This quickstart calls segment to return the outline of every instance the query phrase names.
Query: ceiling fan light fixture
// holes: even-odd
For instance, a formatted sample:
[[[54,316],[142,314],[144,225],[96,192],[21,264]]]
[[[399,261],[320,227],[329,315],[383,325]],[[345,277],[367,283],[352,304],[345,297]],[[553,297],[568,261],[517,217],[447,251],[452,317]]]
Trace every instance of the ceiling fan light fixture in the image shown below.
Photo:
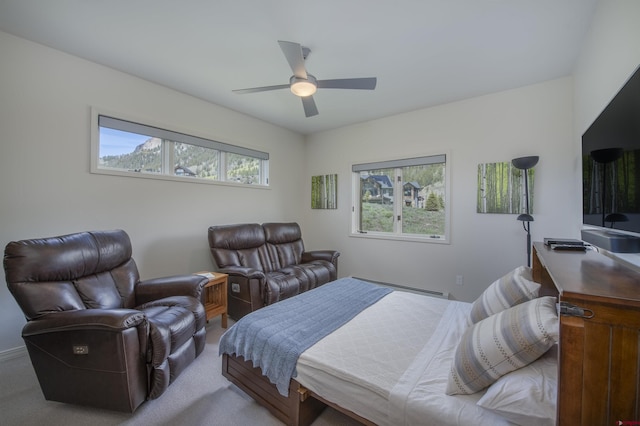
[[[250,88],[232,91],[238,94],[252,93],[283,89],[288,87],[293,94],[301,98],[302,103],[306,118],[318,115],[318,111],[312,95],[315,94],[318,88],[327,89],[347,89],[374,90],[376,86],[377,80],[375,77],[363,78],[355,78],[322,80],[318,81],[315,77],[307,72],[305,65],[305,61],[310,53],[310,49],[293,42],[279,40],[278,42],[283,53],[293,73],[289,80],[289,84],[283,84]]]
[[[317,82],[315,78],[308,73],[306,79],[294,76],[291,77],[290,82],[290,89],[292,93],[300,97],[305,97],[313,95],[317,90]]]

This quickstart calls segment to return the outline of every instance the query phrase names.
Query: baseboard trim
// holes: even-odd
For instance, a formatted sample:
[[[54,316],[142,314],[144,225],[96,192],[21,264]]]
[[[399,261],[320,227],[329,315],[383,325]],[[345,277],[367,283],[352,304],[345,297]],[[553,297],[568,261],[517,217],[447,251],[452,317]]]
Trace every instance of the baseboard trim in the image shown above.
[[[0,351],[0,362],[6,361],[12,359],[24,356],[28,355],[27,354],[26,346],[22,346],[14,348],[3,351]]]

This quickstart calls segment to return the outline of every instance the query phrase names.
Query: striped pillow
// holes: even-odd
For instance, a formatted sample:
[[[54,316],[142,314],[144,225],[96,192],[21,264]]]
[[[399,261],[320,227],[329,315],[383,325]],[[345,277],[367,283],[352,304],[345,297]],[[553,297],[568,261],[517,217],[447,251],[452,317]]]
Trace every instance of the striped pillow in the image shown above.
[[[540,285],[532,281],[531,268],[524,266],[520,266],[502,277],[491,284],[473,304],[470,316],[471,321],[475,323],[492,315],[511,307],[535,298],[538,296]]]
[[[471,394],[479,391],[490,385],[503,375],[527,365],[536,360],[558,341],[559,328],[555,297],[546,296],[523,303],[503,311],[473,325],[465,332],[457,346],[447,383],[446,394]]]

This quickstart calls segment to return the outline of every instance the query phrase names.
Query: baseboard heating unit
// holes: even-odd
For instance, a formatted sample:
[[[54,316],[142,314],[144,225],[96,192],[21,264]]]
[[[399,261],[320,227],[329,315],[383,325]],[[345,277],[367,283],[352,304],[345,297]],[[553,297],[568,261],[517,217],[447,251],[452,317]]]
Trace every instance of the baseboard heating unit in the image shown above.
[[[436,291],[421,289],[414,288],[397,284],[390,283],[373,280],[366,278],[353,276],[353,278],[368,282],[387,287],[391,288],[395,290],[410,292],[445,299],[449,299],[449,293],[440,292]]]

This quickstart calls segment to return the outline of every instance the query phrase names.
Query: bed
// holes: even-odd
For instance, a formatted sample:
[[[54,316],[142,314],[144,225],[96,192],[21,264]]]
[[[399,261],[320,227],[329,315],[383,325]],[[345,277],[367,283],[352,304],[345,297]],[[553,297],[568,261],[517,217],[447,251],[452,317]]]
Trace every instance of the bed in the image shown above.
[[[342,288],[373,287],[378,293],[328,331],[311,339],[312,343],[296,349],[293,371],[284,379],[273,376],[273,367],[260,360],[260,354],[266,351],[260,342],[256,351],[247,337],[239,337],[239,324],[246,326],[244,318],[229,329],[221,339],[220,350],[223,357],[223,375],[288,425],[306,425],[311,423],[328,404],[365,425],[405,425],[428,424],[451,425],[549,425],[554,424],[557,387],[557,315],[554,323],[555,297],[545,297],[549,292],[530,280],[530,269],[521,267],[495,281],[475,303],[466,303],[387,289],[352,278],[344,278],[325,285],[325,292],[334,294]],[[516,309],[532,311],[534,305],[546,306],[542,324],[538,312],[527,315],[538,319],[537,328],[547,328],[541,347],[524,349],[526,360],[501,359],[493,364],[490,371],[473,378],[481,383],[464,382],[470,360],[464,350],[464,342],[474,345],[479,340],[478,331],[495,329],[497,323]],[[289,322],[282,328],[289,329],[301,316],[301,311],[315,305],[314,290],[299,301],[298,307],[282,305],[281,313],[266,311],[253,327],[253,334],[265,334],[265,320],[279,314]],[[316,325],[301,324],[296,336],[316,333]],[[485,352],[486,346],[469,350],[490,358]],[[331,309],[346,310],[330,300]],[[329,310],[320,303],[318,316]],[[271,361],[289,356],[269,355]],[[310,323],[319,323],[312,310]],[[497,356],[504,355],[504,347],[499,347]],[[357,304],[352,300],[343,302],[349,306]],[[356,295],[357,303],[365,297]],[[476,392],[473,386],[483,388]],[[487,379],[491,385],[482,384]]]

